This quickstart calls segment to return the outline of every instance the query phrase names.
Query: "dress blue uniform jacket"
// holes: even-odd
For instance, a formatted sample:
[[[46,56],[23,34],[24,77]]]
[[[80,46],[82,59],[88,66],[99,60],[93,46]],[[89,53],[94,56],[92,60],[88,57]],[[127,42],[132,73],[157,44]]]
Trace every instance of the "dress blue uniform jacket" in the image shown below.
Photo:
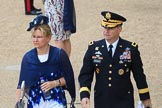
[[[80,89],[80,93],[81,99],[85,97],[90,97],[91,84],[93,79],[94,74],[95,72],[95,79],[94,96],[94,100],[95,108],[134,108],[134,92],[130,77],[132,71],[132,73],[134,78],[138,89],[139,91],[139,95],[141,100],[149,99],[150,97],[145,75],[143,71],[143,65],[141,60],[140,53],[138,50],[138,45],[135,43],[130,42],[119,38],[119,41],[114,54],[113,58],[110,58],[108,52],[106,44],[105,39],[97,41],[91,42],[86,53],[84,57],[83,64],[82,68],[81,69],[79,77]]]
[[[60,77],[64,77],[66,82],[66,88],[69,92],[72,98],[75,100],[75,94],[76,96],[75,89],[74,75],[73,70],[71,64],[67,55],[63,49],[55,48],[57,47],[50,46],[49,56],[47,61],[42,63],[39,60],[37,54],[37,52],[36,48],[33,49],[26,53],[23,58],[21,65],[21,69],[20,74],[18,86],[17,88],[20,88],[22,81],[25,81],[25,88],[28,89],[34,85],[42,76],[46,78],[47,78],[48,81],[56,80],[60,78]],[[53,75],[52,79],[51,76],[51,75]]]

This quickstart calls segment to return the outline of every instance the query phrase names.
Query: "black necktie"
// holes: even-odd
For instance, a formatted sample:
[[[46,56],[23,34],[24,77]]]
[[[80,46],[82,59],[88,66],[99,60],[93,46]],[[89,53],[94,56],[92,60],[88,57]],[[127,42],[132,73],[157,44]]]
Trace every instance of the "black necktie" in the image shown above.
[[[113,45],[109,45],[109,51],[108,52],[111,58],[112,58],[112,51]]]

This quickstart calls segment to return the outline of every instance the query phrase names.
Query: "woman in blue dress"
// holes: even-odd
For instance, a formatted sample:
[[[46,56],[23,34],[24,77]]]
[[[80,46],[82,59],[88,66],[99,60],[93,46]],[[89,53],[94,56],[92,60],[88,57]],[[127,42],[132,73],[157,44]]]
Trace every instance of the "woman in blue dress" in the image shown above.
[[[54,46],[49,45],[49,43],[51,39],[51,31],[49,26],[48,25],[48,18],[44,16],[40,15],[39,15],[31,22],[29,27],[27,31],[33,30],[32,31],[32,41],[35,48],[32,49],[25,54],[22,60],[20,73],[19,80],[16,92],[16,98],[17,102],[19,101],[21,93],[21,88],[20,90],[21,84],[24,80],[25,82],[25,90],[28,95],[28,99],[27,108],[65,108],[67,107],[67,103],[64,90],[66,89],[68,90],[73,101],[75,101],[75,90],[74,75],[72,67],[68,57],[66,53],[63,49],[54,47]]]

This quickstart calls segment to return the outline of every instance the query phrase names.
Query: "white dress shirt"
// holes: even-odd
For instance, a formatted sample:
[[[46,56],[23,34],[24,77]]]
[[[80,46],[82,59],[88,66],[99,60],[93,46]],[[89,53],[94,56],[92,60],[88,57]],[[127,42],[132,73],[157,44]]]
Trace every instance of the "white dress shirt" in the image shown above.
[[[112,49],[112,58],[115,52],[115,50],[117,46],[119,39],[119,38],[111,45],[113,46]],[[107,48],[109,52],[109,48],[110,42],[109,44],[107,40],[105,40],[106,42]]]

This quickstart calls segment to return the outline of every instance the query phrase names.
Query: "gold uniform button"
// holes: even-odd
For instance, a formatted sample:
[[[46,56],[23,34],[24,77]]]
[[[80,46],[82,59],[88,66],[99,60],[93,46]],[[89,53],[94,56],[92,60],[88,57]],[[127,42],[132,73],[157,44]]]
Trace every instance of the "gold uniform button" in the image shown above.
[[[107,85],[110,87],[113,85],[109,84]]]
[[[112,80],[112,78],[110,77],[107,79]]]
[[[112,64],[110,64],[109,67],[112,67]]]
[[[132,92],[128,91],[128,95],[129,94]]]
[[[119,69],[118,72],[119,75],[123,75],[124,74],[124,70],[123,69]]]
[[[109,74],[112,74],[112,71],[109,71]]]

